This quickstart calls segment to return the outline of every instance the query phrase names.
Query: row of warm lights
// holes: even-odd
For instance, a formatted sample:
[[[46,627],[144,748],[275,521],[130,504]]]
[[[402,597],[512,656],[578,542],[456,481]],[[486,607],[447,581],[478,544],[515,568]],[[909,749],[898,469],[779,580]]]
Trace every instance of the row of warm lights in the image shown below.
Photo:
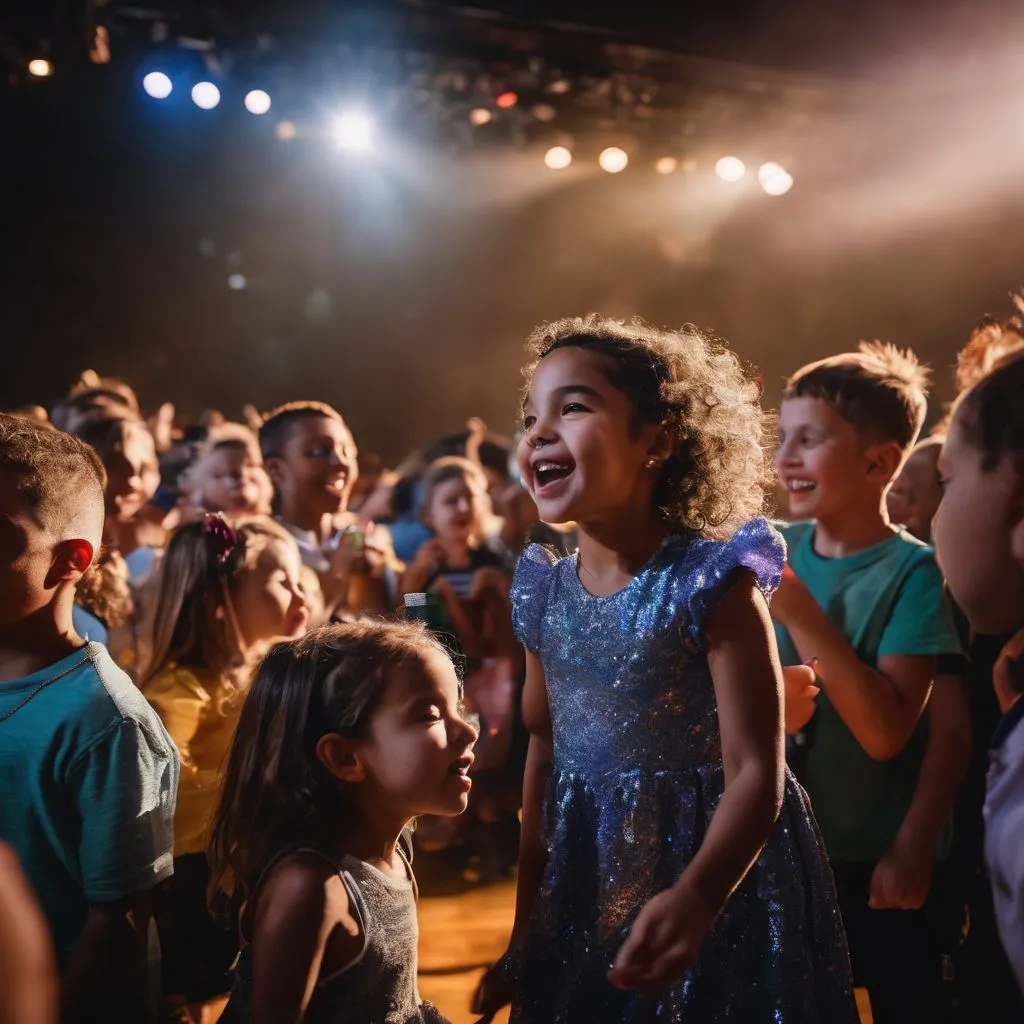
[[[217,107],[221,100],[220,89],[211,81],[200,81],[191,88],[191,97],[196,106],[205,110],[211,110]],[[154,71],[144,76],[142,84],[145,92],[154,99],[162,100],[167,98],[172,94],[174,86],[170,78],[164,72]],[[264,89],[253,89],[246,93],[243,103],[249,112],[256,115],[266,114],[271,108],[271,97]]]
[[[778,163],[770,162],[762,165],[758,172],[758,181],[764,191],[770,196],[780,196],[789,192],[794,183],[791,175]],[[730,183],[739,182],[746,177],[747,169],[742,160],[733,156],[725,156],[717,162],[715,170],[719,178]],[[619,147],[609,147],[602,151],[598,158],[599,166],[608,173],[615,174],[624,171],[629,163],[629,155]],[[552,170],[564,170],[573,163],[573,153],[566,146],[555,146],[547,151],[544,158],[545,165]],[[658,159],[654,166],[658,173],[665,175],[674,173],[680,165],[676,157],[666,156]],[[693,172],[694,165],[691,161],[684,161],[682,169]]]

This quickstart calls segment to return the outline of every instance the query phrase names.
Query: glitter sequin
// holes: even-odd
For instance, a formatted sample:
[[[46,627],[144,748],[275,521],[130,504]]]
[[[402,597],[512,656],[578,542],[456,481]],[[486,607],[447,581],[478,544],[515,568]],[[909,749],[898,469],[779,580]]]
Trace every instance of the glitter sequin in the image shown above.
[[[544,548],[531,546],[519,560],[512,595],[517,635],[543,661],[552,717],[555,759],[547,796],[545,838],[549,853],[545,876],[528,929],[509,966],[518,979],[512,1024],[654,1024],[658,1022],[820,1024],[856,1024],[846,946],[827,860],[803,790],[787,773],[782,814],[762,854],[706,937],[698,963],[669,991],[643,995],[615,990],[606,973],[641,906],[676,880],[699,847],[724,788],[715,695],[702,645],[702,629],[723,581],[741,567],[750,570],[766,596],[778,585],[784,558],[783,540],[763,519],[747,523],[726,543],[685,535],[670,535],[648,564],[621,592],[600,599],[587,593],[579,580],[575,557],[557,560]]]

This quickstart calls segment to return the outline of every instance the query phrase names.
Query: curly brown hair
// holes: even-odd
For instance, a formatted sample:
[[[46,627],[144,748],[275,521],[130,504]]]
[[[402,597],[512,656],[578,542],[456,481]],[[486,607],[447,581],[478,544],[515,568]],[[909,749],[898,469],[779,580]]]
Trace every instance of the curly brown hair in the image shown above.
[[[638,423],[662,424],[673,440],[673,452],[663,465],[654,493],[657,513],[675,527],[718,539],[727,539],[739,526],[763,510],[769,480],[768,419],[760,404],[761,385],[745,372],[737,356],[715,335],[688,323],[678,330],[660,330],[637,318],[627,322],[590,314],[584,317],[566,318],[537,327],[526,341],[531,360],[524,370],[527,391],[536,367],[552,350],[575,346],[593,352],[606,366],[608,379],[632,401]]]

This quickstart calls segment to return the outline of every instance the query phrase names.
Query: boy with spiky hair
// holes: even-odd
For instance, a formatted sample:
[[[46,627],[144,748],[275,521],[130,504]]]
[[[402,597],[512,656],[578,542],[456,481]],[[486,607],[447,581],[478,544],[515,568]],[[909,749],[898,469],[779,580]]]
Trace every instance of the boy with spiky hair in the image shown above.
[[[147,985],[147,935],[156,887],[172,874],[172,826],[178,778],[178,754],[155,713],[101,644],[84,642],[71,625],[75,588],[100,547],[104,518],[104,470],[95,452],[79,439],[24,419],[0,414],[0,836],[13,847],[39,899],[51,931],[62,976],[63,1021],[145,1021],[150,1019]]]
[[[797,522],[782,526],[789,546],[788,569],[772,604],[783,665],[814,663],[821,691],[803,738],[801,773],[830,856],[857,981],[868,989],[876,1023],[940,1020],[942,998],[941,945],[923,908],[932,864],[964,770],[965,757],[926,756],[927,731],[920,722],[935,677],[938,658],[961,650],[932,550],[888,522],[885,495],[920,432],[927,408],[927,372],[910,353],[876,342],[802,368],[787,383],[780,412],[780,444],[775,464]],[[938,694],[928,728],[938,730],[945,718],[963,714],[962,695]]]

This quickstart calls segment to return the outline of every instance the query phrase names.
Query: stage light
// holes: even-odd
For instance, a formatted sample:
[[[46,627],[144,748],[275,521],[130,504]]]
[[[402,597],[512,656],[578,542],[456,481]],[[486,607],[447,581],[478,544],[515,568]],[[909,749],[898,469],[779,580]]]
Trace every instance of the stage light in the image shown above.
[[[228,285],[229,289],[239,291],[244,290],[247,286],[247,279],[244,274],[234,273],[228,276]]]
[[[255,89],[248,92],[244,99],[244,105],[249,112],[255,115],[262,115],[267,113],[271,107],[271,97],[266,91],[259,89]]]
[[[676,171],[678,166],[678,162],[676,158],[670,156],[666,156],[658,159],[655,163],[655,169],[659,174],[668,175]]]
[[[492,118],[491,112],[485,108],[473,108],[469,114],[469,121],[474,127],[479,127],[491,122]]]
[[[740,181],[746,175],[746,169],[743,161],[736,157],[732,156],[727,156],[720,159],[716,165],[716,174],[724,181],[732,183]]]
[[[29,60],[28,69],[29,74],[35,77],[50,77],[53,73],[53,65],[49,60],[41,58]]]
[[[547,123],[553,121],[557,115],[555,108],[548,104],[538,104],[533,107],[532,112],[534,117],[539,121],[543,123]]]
[[[332,127],[332,134],[337,145],[344,149],[355,152],[369,152],[373,147],[373,140],[374,130],[372,121],[365,115],[357,112],[349,112],[336,119]]]
[[[283,120],[276,125],[275,129],[275,133],[278,139],[282,141],[290,141],[295,139],[297,134],[297,130],[294,123],[286,120]]]
[[[515,106],[518,102],[519,97],[514,91],[508,91],[499,95],[495,101],[497,106],[503,109],[509,109]]]
[[[208,81],[201,81],[194,86],[191,91],[191,96],[194,103],[200,108],[206,110],[211,110],[215,108],[219,105],[221,97],[220,91],[216,85]]]
[[[629,158],[625,151],[617,147],[609,147],[602,151],[598,159],[599,164],[602,169],[608,173],[615,174],[624,170],[628,164]]]
[[[564,169],[570,166],[573,158],[570,150],[563,146],[555,146],[547,151],[544,158],[545,165],[549,168],[555,170],[559,170]]]
[[[149,73],[144,76],[142,83],[144,91],[152,98],[161,100],[170,96],[173,90],[173,84],[170,78],[163,72],[155,71]]]
[[[776,162],[769,162],[762,165],[758,172],[758,180],[763,190],[770,196],[780,196],[786,194],[792,187],[794,182],[792,177],[786,169]]]
[[[563,95],[569,92],[571,88],[571,83],[567,80],[561,78],[550,83],[547,87],[548,92],[555,95]]]

